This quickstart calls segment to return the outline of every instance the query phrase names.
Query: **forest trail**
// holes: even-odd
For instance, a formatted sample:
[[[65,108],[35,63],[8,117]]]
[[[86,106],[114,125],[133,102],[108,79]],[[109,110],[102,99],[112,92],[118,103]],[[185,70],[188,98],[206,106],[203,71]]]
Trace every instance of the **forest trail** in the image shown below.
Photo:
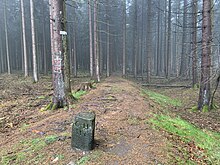
[[[85,96],[79,108],[84,111],[90,110],[95,112],[97,116],[96,120],[97,124],[96,131],[96,139],[98,142],[98,148],[105,152],[104,153],[101,159],[103,160],[101,164],[164,164],[166,159],[165,144],[165,138],[160,135],[147,124],[149,118],[153,115],[149,105],[149,101],[145,98],[141,96],[141,92],[138,86],[134,83],[116,76],[113,76],[108,78],[95,89]],[[98,160],[93,163],[96,164],[101,161]]]
[[[159,132],[153,129],[148,123],[148,119],[152,117],[153,113],[152,107],[148,99],[144,98],[141,94],[140,88],[135,83],[117,76],[112,76],[97,85],[97,88],[90,91],[85,95],[69,110],[65,110],[61,109],[53,112],[49,111],[43,112],[39,111],[40,107],[35,108],[35,112],[32,117],[29,116],[27,128],[22,128],[22,127],[5,134],[1,134],[1,142],[2,154],[7,157],[9,155],[25,153],[27,149],[25,147],[29,146],[29,148],[34,147],[30,144],[30,140],[32,144],[34,139],[45,139],[48,137],[59,137],[58,140],[49,145],[44,146],[41,150],[33,153],[26,153],[26,158],[20,161],[14,160],[18,164],[23,164],[24,162],[27,164],[50,164],[56,158],[55,155],[61,155],[64,157],[54,164],[59,164],[78,163],[79,165],[82,159],[84,164],[107,164],[111,165],[122,164],[165,164],[167,159],[166,144],[166,138],[162,136]],[[71,148],[71,124],[75,115],[82,111],[94,111],[96,114],[96,128],[95,132],[96,148],[91,152],[84,152],[73,150]],[[27,145],[22,144],[29,140]],[[40,160],[37,155],[41,155]]]

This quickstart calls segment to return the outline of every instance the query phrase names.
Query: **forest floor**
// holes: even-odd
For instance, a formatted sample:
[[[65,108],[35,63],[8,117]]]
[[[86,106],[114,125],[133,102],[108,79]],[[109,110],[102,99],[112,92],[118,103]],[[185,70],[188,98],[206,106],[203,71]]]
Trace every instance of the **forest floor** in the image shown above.
[[[86,164],[90,165],[122,165],[126,164],[131,165],[158,164],[218,164],[220,161],[220,116],[219,109],[206,113],[196,112],[192,112],[192,107],[196,105],[198,94],[198,89],[178,88],[143,88],[139,83],[116,76],[112,76],[104,80],[100,83],[96,84],[96,88],[85,93],[74,104],[67,108],[51,111],[44,111],[45,107],[50,103],[52,96],[52,87],[51,78],[46,76],[41,76],[40,82],[32,84],[32,78],[26,78],[16,75],[0,75],[0,159],[0,164],[47,164],[82,165]],[[85,152],[71,149],[71,133],[72,123],[75,115],[83,111],[92,111],[96,113],[96,122],[95,139],[96,145],[94,150],[90,152]],[[73,89],[77,89],[81,82],[89,81],[89,78],[73,78]],[[215,100],[220,100],[220,94],[218,91]],[[220,102],[215,101],[217,105],[220,106]]]

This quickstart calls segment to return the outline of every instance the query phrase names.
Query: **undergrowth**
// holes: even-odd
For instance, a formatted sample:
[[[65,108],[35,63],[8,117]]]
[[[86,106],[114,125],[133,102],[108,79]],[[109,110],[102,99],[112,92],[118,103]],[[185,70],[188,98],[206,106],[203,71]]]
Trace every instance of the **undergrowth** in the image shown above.
[[[13,152],[9,154],[7,152],[3,154],[2,153],[2,152],[6,152],[4,151],[1,152],[2,157],[1,158],[0,164],[4,165],[19,164],[37,164],[44,161],[45,157],[43,156],[45,155],[39,152],[47,146],[57,141],[57,136],[53,135],[42,138],[37,138],[33,139],[23,140],[13,146]]]
[[[201,160],[209,164],[220,164],[220,133],[213,132],[206,130],[202,130],[196,127],[190,123],[184,120],[179,117],[175,117],[175,118],[165,115],[155,115],[155,117],[149,121],[158,128],[163,130],[167,132],[172,135],[177,136],[186,144],[195,144],[194,148],[197,147],[201,150],[200,155],[197,155],[198,159],[199,157],[206,160]]]
[[[150,99],[154,100],[156,102],[162,106],[166,106],[169,105],[177,107],[181,106],[182,104],[180,100],[170,98],[170,97],[157,93],[149,90],[144,90],[143,88],[142,93],[142,95],[148,95]]]
[[[87,92],[82,90],[72,93],[73,97],[78,100],[82,97],[81,96],[85,95]]]

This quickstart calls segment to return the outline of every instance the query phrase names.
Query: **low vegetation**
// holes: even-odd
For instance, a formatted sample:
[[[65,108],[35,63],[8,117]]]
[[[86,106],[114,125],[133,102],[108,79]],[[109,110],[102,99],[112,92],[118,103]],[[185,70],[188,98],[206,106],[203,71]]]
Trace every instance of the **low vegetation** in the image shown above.
[[[163,106],[171,105],[174,106],[178,107],[182,105],[181,101],[176,99],[173,99],[167,96],[148,90],[144,90],[143,88],[142,93],[144,95],[148,95],[150,99],[154,100],[154,101]]]
[[[171,150],[170,154],[172,158],[170,163],[173,164],[199,164],[197,163],[206,164],[220,164],[220,133],[215,132],[205,129],[201,129],[181,118],[176,116],[175,114],[171,116],[171,112],[167,111],[161,114],[154,114],[154,117],[149,121],[153,126],[161,131],[165,132],[168,136],[167,137],[171,143]],[[142,90],[142,94],[146,95],[152,100],[162,106],[167,106],[168,108],[172,108],[172,106],[179,107],[182,105],[180,101],[158,93],[148,90]],[[175,151],[174,153],[173,148],[176,148]]]
[[[49,145],[57,141],[57,136],[53,135],[52,135],[41,138],[37,138],[33,139],[23,140],[13,146],[13,152],[10,153],[12,154],[7,154],[9,153],[5,151],[1,151],[1,155],[3,155],[1,158],[0,164],[4,165],[17,164],[37,164],[44,161],[44,154],[40,152],[43,149]]]

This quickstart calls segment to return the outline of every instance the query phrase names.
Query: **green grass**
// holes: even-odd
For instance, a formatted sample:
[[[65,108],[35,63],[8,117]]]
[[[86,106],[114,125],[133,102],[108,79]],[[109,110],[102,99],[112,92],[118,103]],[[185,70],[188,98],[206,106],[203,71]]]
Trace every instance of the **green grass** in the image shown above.
[[[44,161],[44,154],[39,153],[47,146],[53,143],[57,140],[57,136],[52,135],[42,138],[37,138],[33,139],[23,140],[13,146],[13,154],[7,154],[7,151],[6,153],[0,152],[0,155],[2,155],[1,159],[0,164],[4,165],[17,164],[26,164],[28,162],[32,164],[36,164],[36,162]]]
[[[89,155],[84,156],[76,162],[76,165],[84,165],[88,163],[90,161],[95,160],[101,156],[102,154],[102,152],[100,151],[95,151],[93,152]]]
[[[81,90],[79,91],[78,91],[74,93],[72,93],[73,97],[78,100],[82,97],[81,96],[85,95],[87,92],[82,90]]]
[[[155,92],[148,90],[142,90],[142,93],[140,94],[144,95],[148,95],[150,99],[151,99],[163,106],[165,106],[169,105],[178,107],[182,105],[181,101],[176,99],[173,99],[169,97]]]
[[[155,118],[151,119],[150,122],[161,129],[166,131],[167,132],[175,135],[181,138],[182,141],[186,143],[192,142],[197,146],[203,149],[204,149],[205,158],[206,156],[207,158],[206,162],[207,161],[211,164],[220,164],[220,133],[213,132],[205,130],[202,130],[196,127],[190,123],[178,117],[173,118],[173,117],[168,116],[164,115],[155,115]]]

